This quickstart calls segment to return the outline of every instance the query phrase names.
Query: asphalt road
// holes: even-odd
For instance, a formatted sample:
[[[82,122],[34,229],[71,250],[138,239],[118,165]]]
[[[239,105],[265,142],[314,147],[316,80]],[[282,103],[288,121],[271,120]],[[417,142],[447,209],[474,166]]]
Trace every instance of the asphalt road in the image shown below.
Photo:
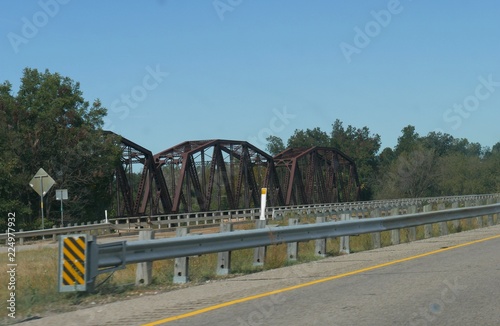
[[[354,254],[326,259],[317,262],[289,267],[211,283],[179,290],[43,318],[22,325],[214,325],[339,325],[500,325],[500,226],[487,228]]]
[[[500,325],[500,237],[488,241],[450,250],[341,278],[327,281],[234,305],[170,323],[171,325],[342,325]]]

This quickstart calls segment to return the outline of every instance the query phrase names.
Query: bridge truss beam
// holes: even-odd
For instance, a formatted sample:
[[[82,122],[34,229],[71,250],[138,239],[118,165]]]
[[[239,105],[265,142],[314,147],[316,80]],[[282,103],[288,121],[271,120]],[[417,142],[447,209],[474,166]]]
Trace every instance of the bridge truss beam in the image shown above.
[[[310,148],[290,148],[280,153],[274,157],[275,166],[279,177],[279,182],[282,186],[285,194],[286,192],[285,205],[294,205],[323,203],[346,202],[355,201],[359,199],[360,185],[355,163],[352,159],[340,151],[333,148],[323,147],[314,147]]]
[[[245,141],[223,140],[204,140],[200,141],[187,141],[165,150],[154,156],[157,168],[162,170],[169,188],[174,189],[172,201],[172,212],[187,212],[260,207],[260,189],[264,187],[274,189],[269,199],[271,203],[278,205],[283,203],[283,198],[271,156]]]
[[[161,203],[164,211],[171,211],[171,205],[170,197],[161,170],[157,169],[154,160],[153,154],[147,149],[133,142],[126,138],[119,136],[122,152],[120,160],[115,172],[117,192],[116,207],[117,205],[117,216],[134,216],[145,215],[148,207],[149,209],[149,214],[157,214],[159,205]],[[134,171],[136,165],[140,167],[140,178],[137,177],[138,172]],[[150,188],[151,183],[155,185],[154,189]],[[155,195],[151,196],[152,191]]]

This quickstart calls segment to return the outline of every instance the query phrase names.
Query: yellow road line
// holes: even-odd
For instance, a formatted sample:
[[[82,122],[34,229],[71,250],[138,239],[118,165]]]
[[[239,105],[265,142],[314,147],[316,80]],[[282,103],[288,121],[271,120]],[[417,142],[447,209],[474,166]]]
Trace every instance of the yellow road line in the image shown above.
[[[495,239],[500,237],[499,235],[489,237],[453,246],[448,247],[417,255],[372,266],[365,268],[328,277],[305,283],[259,294],[238,299],[215,305],[200,309],[190,312],[170,317],[142,325],[145,326],[154,326],[164,324],[173,321],[183,319],[201,314],[226,307],[277,294],[302,288],[322,283],[333,280],[342,278],[385,267],[421,258],[446,251],[463,247]]]

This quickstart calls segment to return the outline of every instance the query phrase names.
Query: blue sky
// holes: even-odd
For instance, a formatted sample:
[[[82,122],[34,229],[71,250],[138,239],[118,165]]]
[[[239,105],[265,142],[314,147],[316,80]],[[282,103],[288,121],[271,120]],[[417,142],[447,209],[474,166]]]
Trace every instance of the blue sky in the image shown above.
[[[492,0],[476,2],[406,0],[339,1],[188,0],[109,1],[41,0],[37,1],[2,1],[0,17],[0,81],[9,80],[17,90],[24,67],[57,72],[79,82],[87,100],[100,99],[109,112],[106,122],[108,128],[150,149],[155,153],[186,140],[217,139],[248,140],[264,150],[267,136],[272,133],[286,141],[295,130],[319,127],[328,133],[336,119],[359,128],[365,126],[382,137],[382,147],[394,147],[404,126],[413,124],[420,135],[439,130],[489,147],[500,141],[500,60],[500,2]]]

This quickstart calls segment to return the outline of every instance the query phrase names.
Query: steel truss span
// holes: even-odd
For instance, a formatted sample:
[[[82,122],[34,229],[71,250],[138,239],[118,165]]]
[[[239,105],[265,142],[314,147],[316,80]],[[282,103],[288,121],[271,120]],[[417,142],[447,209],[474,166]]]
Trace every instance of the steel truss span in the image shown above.
[[[279,178],[279,184],[283,186],[283,191],[286,195],[284,205],[296,205],[326,203],[345,202],[355,201],[359,199],[360,185],[355,162],[345,154],[333,148],[321,147],[313,147],[311,148],[291,148],[284,151],[274,157],[275,166],[278,172]]]
[[[165,211],[171,211],[171,202],[169,194],[161,169],[157,169],[154,160],[153,154],[147,149],[123,137],[120,137],[120,144],[122,151],[120,162],[116,168],[113,188],[116,193],[116,216],[138,216],[147,214],[146,208],[158,207],[160,202]],[[148,212],[149,213],[158,213],[158,210]],[[149,196],[150,193],[155,193],[155,196]],[[138,169],[133,167],[138,165]],[[154,183],[154,187],[150,186]]]
[[[345,154],[333,148],[320,147],[287,149],[274,157],[245,141],[227,140],[204,140],[184,142],[153,155],[149,150],[121,136],[122,157],[115,173],[116,207],[117,217],[239,209],[260,207],[260,188],[268,188],[267,201],[270,206],[296,205],[355,201],[359,199],[360,185],[354,161]]]

